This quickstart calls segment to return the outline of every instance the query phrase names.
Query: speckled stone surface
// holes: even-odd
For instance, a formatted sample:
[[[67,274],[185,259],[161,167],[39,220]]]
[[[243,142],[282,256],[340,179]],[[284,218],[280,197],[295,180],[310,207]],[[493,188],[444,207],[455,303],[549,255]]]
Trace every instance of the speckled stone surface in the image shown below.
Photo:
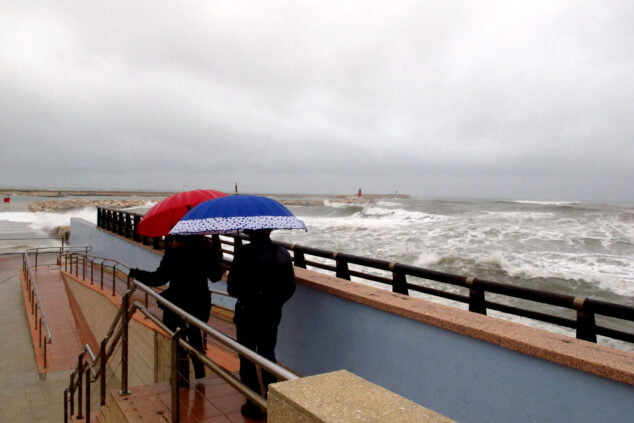
[[[630,385],[634,385],[634,353],[600,345],[516,323],[474,313],[385,290],[375,288],[358,283],[343,281],[334,277],[302,269],[295,268],[298,283],[313,289],[404,317],[498,345],[509,349]]]
[[[400,423],[423,422],[451,422],[455,421],[423,407],[396,394],[344,370],[269,385],[268,423],[290,422],[303,423],[322,422],[326,423],[361,422],[381,422]]]

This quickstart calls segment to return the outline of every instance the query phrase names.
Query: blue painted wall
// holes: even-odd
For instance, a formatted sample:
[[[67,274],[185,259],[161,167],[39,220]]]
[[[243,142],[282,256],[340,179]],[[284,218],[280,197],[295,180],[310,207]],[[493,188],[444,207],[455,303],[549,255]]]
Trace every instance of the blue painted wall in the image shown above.
[[[277,355],[280,362],[306,376],[341,369],[345,369],[442,414],[462,422],[634,422],[634,387],[616,382],[506,349],[499,346],[414,321],[298,285],[296,293],[285,306],[279,333]],[[89,222],[72,220],[71,241],[73,245],[93,244],[95,254],[115,258],[134,267],[151,269],[158,265],[157,257],[147,250],[97,230]]]
[[[285,306],[277,350],[279,361],[307,376],[340,369],[345,369],[431,409],[461,422],[634,422],[634,387],[589,374],[452,332],[444,330],[310,289],[298,285],[298,291]]]

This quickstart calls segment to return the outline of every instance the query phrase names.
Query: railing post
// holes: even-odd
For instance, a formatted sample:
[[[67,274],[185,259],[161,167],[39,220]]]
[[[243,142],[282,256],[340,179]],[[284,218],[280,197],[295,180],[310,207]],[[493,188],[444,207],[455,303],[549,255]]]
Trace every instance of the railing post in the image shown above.
[[[78,361],[77,372],[78,377],[77,384],[77,406],[78,410],[77,417],[79,419],[83,419],[83,392],[82,388],[83,380],[83,352],[79,357]]]
[[[242,240],[239,236],[235,236],[234,239],[234,258],[239,251],[242,246]]]
[[[69,406],[70,410],[70,416],[72,416],[75,414],[74,401],[74,395],[72,389],[72,388],[74,384],[73,378],[73,374],[71,374],[70,377],[70,381],[69,386],[71,389],[68,393]]]
[[[295,250],[295,244],[293,244],[291,248],[291,251],[292,249],[294,253],[293,255],[294,265],[297,267],[304,268],[305,270],[306,266],[305,255],[303,251]]]
[[[172,419],[172,423],[178,423],[180,418],[179,405],[179,365],[181,349],[179,343],[181,336],[181,328],[178,328],[173,334],[170,340],[171,352],[171,397]]]
[[[119,225],[118,228],[118,234],[124,236],[125,236],[126,232],[126,221],[124,213],[120,211],[117,212]]]
[[[47,341],[45,338],[43,345],[43,368],[45,368],[46,369],[48,364],[47,353]]]
[[[119,393],[121,395],[127,395],[130,393],[128,389],[128,351],[129,307],[129,298],[131,293],[129,290],[122,298],[122,312],[121,317],[122,321],[121,336],[121,389]]]
[[[68,389],[65,389],[63,394],[64,396],[63,410],[64,414],[64,423],[68,423]]]
[[[115,290],[116,280],[116,263],[113,267],[112,272],[113,272],[112,283],[112,296],[115,296],[116,292]]]
[[[85,385],[86,394],[85,392],[86,397],[85,402],[85,419],[86,423],[90,423],[90,413],[91,409],[90,407],[91,395],[91,391],[90,387],[91,383],[90,378],[90,367],[88,366],[85,372],[85,379],[86,387]]]
[[[107,363],[106,348],[109,337],[105,336],[100,345],[100,366],[99,370],[100,384],[100,405],[103,406],[106,404],[106,367]]]
[[[127,238],[132,238],[132,223],[130,214],[126,213],[124,215],[125,227],[124,232],[124,236]]]
[[[342,253],[336,252],[332,254],[332,258],[336,260],[336,277],[339,278],[349,280],[351,279],[347,261],[344,259],[339,257]]]
[[[113,220],[114,224],[113,231],[114,233],[121,234],[121,230],[120,213],[117,211],[113,211]]]
[[[586,298],[580,297],[575,297],[572,304],[577,311],[577,319],[576,338],[579,339],[595,343],[597,342],[596,324],[595,319],[595,314],[585,309]]]
[[[465,279],[465,284],[469,289],[469,311],[485,315],[487,315],[487,312],[484,291],[476,288],[475,285],[476,277],[469,277]]]
[[[137,242],[141,241],[141,237],[138,233],[138,227],[141,217],[142,216],[136,215],[135,214],[133,221],[134,226],[133,233],[133,240]]]
[[[395,269],[398,263],[393,262],[389,264],[389,268],[392,272],[392,292],[398,293],[406,295],[409,295],[409,291],[407,285],[406,275],[402,273],[395,271]]]

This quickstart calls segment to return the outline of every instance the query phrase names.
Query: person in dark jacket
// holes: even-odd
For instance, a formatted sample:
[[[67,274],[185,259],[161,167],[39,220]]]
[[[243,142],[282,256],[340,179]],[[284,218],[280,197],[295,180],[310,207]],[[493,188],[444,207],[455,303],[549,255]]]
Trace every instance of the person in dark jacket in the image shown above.
[[[160,286],[169,282],[169,286],[161,295],[167,300],[202,321],[207,322],[210,316],[211,304],[211,296],[208,284],[208,279],[214,282],[221,278],[223,271],[221,266],[222,254],[220,247],[217,243],[212,243],[207,237],[195,235],[185,236],[167,236],[165,253],[158,268],[153,272],[136,269],[130,269],[129,276],[149,286]],[[163,311],[163,321],[169,329],[174,330],[180,327],[184,330],[184,337],[190,345],[203,352],[203,344],[201,331],[196,326],[187,324],[185,320],[159,304]],[[189,385],[189,365],[186,357],[179,365],[179,384],[184,385]],[[192,357],[195,378],[201,378],[205,376],[205,369],[203,363]]]
[[[250,243],[243,246],[237,251],[228,276],[228,293],[237,299],[234,317],[238,342],[262,356],[274,362],[278,327],[282,314],[282,305],[293,295],[296,286],[292,261],[289,253],[283,247],[273,244],[270,238],[271,230],[244,231],[250,238]],[[268,372],[262,370],[262,380],[264,387],[264,394],[260,388],[256,367],[251,361],[240,356],[240,380],[255,392],[266,395],[268,385],[276,381],[276,377]],[[241,408],[243,416],[257,420],[263,420],[265,415],[252,401],[248,401]]]

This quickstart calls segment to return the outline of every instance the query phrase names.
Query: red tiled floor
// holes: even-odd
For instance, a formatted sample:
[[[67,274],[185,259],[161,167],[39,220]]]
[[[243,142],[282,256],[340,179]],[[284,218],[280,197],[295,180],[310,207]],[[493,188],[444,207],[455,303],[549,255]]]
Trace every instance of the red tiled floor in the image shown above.
[[[232,393],[224,396],[215,397],[212,402],[218,409],[224,413],[230,413],[234,412],[239,411],[242,404],[244,404],[245,400],[244,396],[238,393]]]
[[[196,381],[189,389],[180,389],[179,396],[180,417],[182,423],[207,423],[211,422],[226,423],[230,422],[237,423],[251,423],[255,421],[243,417],[240,413],[240,408],[246,400],[244,396],[239,393],[216,375]],[[135,421],[138,415],[142,417],[150,415],[163,414],[171,414],[171,396],[169,384],[165,383],[160,383],[147,387],[133,388],[131,395],[124,399],[115,396],[113,401],[124,401],[126,405],[120,406],[124,410],[131,410],[135,412],[126,415],[129,421]],[[153,397],[157,401],[148,401],[148,397]]]
[[[29,318],[36,358],[40,372],[67,370],[74,368],[76,364],[76,359],[81,349],[81,343],[64,285],[60,277],[59,266],[40,266],[35,273],[35,278],[40,299],[51,335],[51,343],[46,345],[47,349],[46,358],[46,368],[44,363],[43,349],[39,347],[40,343],[40,333],[35,328],[34,316],[29,312]],[[30,305],[27,294],[25,294],[25,301],[30,312]]]

